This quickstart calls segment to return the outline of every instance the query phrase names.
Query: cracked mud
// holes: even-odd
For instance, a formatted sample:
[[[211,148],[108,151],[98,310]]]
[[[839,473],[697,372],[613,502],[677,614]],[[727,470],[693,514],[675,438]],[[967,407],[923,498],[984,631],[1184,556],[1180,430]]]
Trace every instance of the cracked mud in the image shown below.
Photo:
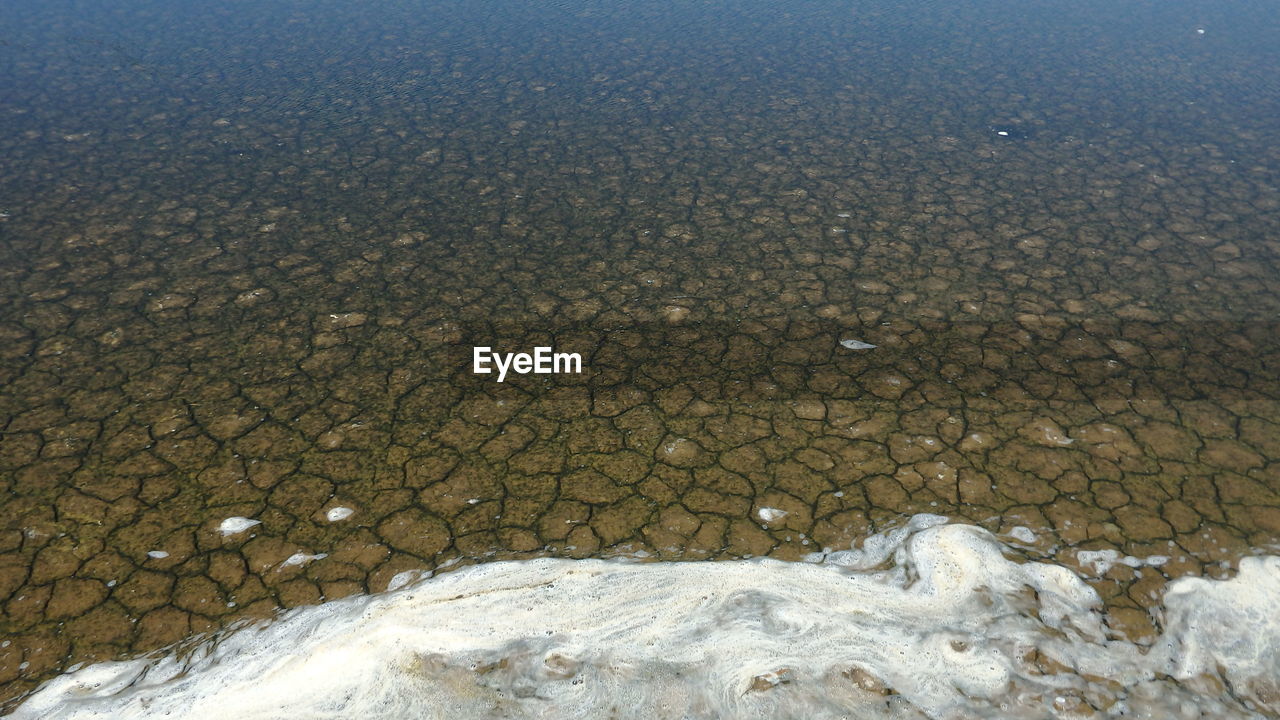
[[[23,72],[64,78],[50,93],[81,94],[101,107],[76,123],[39,97],[0,143],[9,157],[0,242],[0,687],[7,702],[74,663],[136,655],[280,609],[384,589],[396,573],[499,558],[646,555],[659,559],[801,558],[927,511],[984,526],[1094,578],[1114,627],[1139,640],[1156,632],[1148,613],[1169,577],[1229,574],[1240,558],[1280,544],[1280,204],[1275,193],[1276,129],[1237,125],[1221,144],[1176,142],[1177,129],[1118,130],[1066,121],[1085,111],[1065,104],[1053,125],[1031,112],[1025,137],[997,137],[955,105],[921,116],[877,81],[820,88],[803,78],[752,78],[701,105],[674,101],[709,57],[679,45],[687,71],[659,58],[671,45],[632,43],[627,56],[595,55],[585,76],[528,66],[494,77],[474,57],[420,56],[425,76],[394,66],[353,89],[327,74],[312,79],[365,98],[359,126],[248,96],[229,103],[177,92],[177,99],[122,104],[116,94],[171,82],[162,63],[145,72],[38,57]],[[583,375],[483,377],[469,372],[473,345],[582,353]],[[1169,560],[1155,568],[1114,565],[1100,577],[1076,554],[1101,550]],[[527,55],[516,40],[467,38],[508,61]],[[832,59],[874,56],[873,45],[822,46]],[[369,52],[408,62],[403,37]],[[937,94],[981,91],[934,87],[916,77],[908,87]],[[851,351],[849,337],[877,347]]]

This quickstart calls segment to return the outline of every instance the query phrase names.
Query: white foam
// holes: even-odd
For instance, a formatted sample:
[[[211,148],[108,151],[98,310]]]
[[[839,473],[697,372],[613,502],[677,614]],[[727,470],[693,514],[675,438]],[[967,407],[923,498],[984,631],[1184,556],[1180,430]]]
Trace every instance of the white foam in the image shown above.
[[[288,613],[276,622],[221,637],[187,659],[166,658],[94,665],[51,680],[14,713],[15,720],[121,719],[448,718],[1044,718],[1091,702],[1103,709],[1094,717],[1244,718],[1254,710],[1274,713],[1280,672],[1280,558],[1246,559],[1235,581],[1177,580],[1169,586],[1164,632],[1149,651],[1108,637],[1096,592],[1064,566],[1010,561],[991,533],[926,515],[816,564],[765,560],[677,563],[547,559],[483,564],[416,581],[385,595],[348,598]],[[1204,680],[1220,674],[1236,695]],[[1036,657],[1055,663],[1061,672],[1037,665]]]
[[[1132,568],[1140,568],[1145,566],[1158,567],[1166,564],[1170,558],[1166,556],[1154,555],[1146,558],[1124,555],[1113,549],[1095,550],[1096,551],[1081,550],[1076,552],[1077,561],[1083,566],[1091,568],[1094,574],[1100,576],[1106,574],[1115,564],[1122,564]]]
[[[1165,597],[1166,624],[1174,628],[1193,628],[1195,632],[1169,633],[1161,639],[1161,652],[1168,660],[1167,673],[1181,680],[1214,675],[1220,669],[1234,690],[1260,707],[1266,707],[1273,714],[1280,714],[1280,644],[1277,640],[1277,625],[1280,621],[1280,556],[1242,558],[1237,576],[1227,581],[1214,581],[1197,578],[1184,578],[1171,583]]]
[[[351,517],[355,513],[354,509],[346,507],[334,507],[326,512],[326,517],[329,522],[337,522],[345,520]]]
[[[413,570],[408,570],[395,574],[388,583],[387,590],[394,591],[403,588],[424,576],[423,571]]]
[[[1008,535],[1019,542],[1026,544],[1034,544],[1036,540],[1035,534],[1031,529],[1024,526],[1016,526],[1009,531]]]
[[[261,521],[238,516],[225,518],[219,525],[219,531],[221,535],[225,537],[235,535],[243,532],[254,526],[261,524]]]

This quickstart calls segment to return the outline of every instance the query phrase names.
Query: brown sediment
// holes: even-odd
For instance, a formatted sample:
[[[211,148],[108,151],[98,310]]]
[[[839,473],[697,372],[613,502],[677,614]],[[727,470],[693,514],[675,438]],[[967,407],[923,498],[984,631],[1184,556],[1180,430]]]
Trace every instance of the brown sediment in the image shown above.
[[[440,321],[348,310],[223,323],[208,330],[225,338],[199,358],[164,340],[168,331],[185,338],[199,319],[173,319],[140,348],[88,351],[97,327],[56,355],[29,355],[14,380],[4,453],[10,496],[1,575],[7,638],[4,676],[17,692],[69,663],[147,651],[239,619],[385,587],[393,574],[454,561],[547,555],[579,557],[645,552],[665,560],[769,555],[793,559],[822,548],[838,548],[913,512],[933,512],[1005,532],[1022,525],[1039,533],[1030,553],[1091,573],[1073,555],[1081,549],[1170,557],[1159,569],[1115,566],[1095,583],[1107,598],[1112,628],[1138,638],[1155,634],[1149,614],[1168,576],[1224,573],[1240,556],[1280,538],[1274,475],[1274,327],[1258,324],[1185,326],[1061,316],[1062,332],[1046,338],[1018,322],[888,320],[855,329],[881,346],[873,355],[842,350],[837,339],[853,329],[819,318],[706,319],[680,328],[662,322],[662,305],[619,308],[633,322],[485,322],[460,318],[442,341]],[[504,383],[470,373],[469,347],[482,341],[513,349],[549,342],[588,359],[582,376],[512,376]],[[234,515],[262,523],[226,536],[218,525]],[[326,372],[308,360],[331,349],[346,349]],[[331,523],[325,513],[338,506],[355,512]],[[1109,347],[1144,348],[1140,362]],[[55,366],[60,382],[33,381]],[[295,553],[326,557],[287,565]],[[1249,354],[1222,350],[1247,342]],[[783,512],[764,521],[763,507]]]

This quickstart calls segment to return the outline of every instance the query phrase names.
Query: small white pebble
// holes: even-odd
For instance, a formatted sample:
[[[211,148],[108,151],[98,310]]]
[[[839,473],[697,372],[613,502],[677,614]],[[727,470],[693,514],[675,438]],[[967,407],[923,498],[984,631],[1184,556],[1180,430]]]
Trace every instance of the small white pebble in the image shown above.
[[[167,552],[162,550],[152,550],[147,553],[147,557],[154,559],[164,559],[169,557],[171,555]]]

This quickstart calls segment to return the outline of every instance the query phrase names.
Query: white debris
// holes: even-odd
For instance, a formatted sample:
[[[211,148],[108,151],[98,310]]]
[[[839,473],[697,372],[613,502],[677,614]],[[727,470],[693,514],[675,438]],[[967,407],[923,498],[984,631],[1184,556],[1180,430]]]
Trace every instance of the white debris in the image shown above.
[[[314,554],[308,554],[299,552],[292,555],[281,563],[280,568],[303,565],[313,561],[325,558],[328,555],[324,553]]]
[[[1009,531],[1009,536],[1018,541],[1027,544],[1033,544],[1035,541],[1035,535],[1033,531],[1024,526],[1016,526]]]
[[[757,515],[761,521],[768,523],[779,519],[789,514],[785,511],[780,509],[767,507],[762,507],[757,511]]]
[[[261,524],[261,521],[238,516],[224,519],[219,526],[219,531],[223,537],[227,537],[241,533],[254,526]]]
[[[387,588],[387,592],[392,592],[400,589],[408,585],[423,576],[422,571],[412,570],[408,570],[395,574],[389,582]]]
[[[326,512],[326,519],[330,522],[337,522],[345,520],[351,517],[355,513],[354,509],[346,507],[334,507]]]
[[[855,350],[867,350],[876,348],[876,345],[853,339],[844,339],[846,340],[841,340],[839,344],[846,349]]]
[[[147,552],[147,556],[152,559],[163,559],[168,558],[170,554],[168,552],[161,550],[152,550]]]
[[[1280,557],[1244,557],[1232,581],[1180,577],[1166,587],[1160,635],[1139,645],[1107,625],[1101,595],[1067,566],[1013,560],[991,533],[934,516],[915,516],[904,526],[863,539],[860,550],[841,551],[853,563],[791,562],[769,559],[714,562],[647,562],[545,558],[481,563],[427,579],[412,571],[396,578],[418,578],[397,592],[358,595],[292,611],[275,620],[161,655],[71,668],[23,700],[12,720],[275,719],[334,717],[558,718],[643,717],[864,719],[1081,717],[1091,702],[1107,708],[1098,717],[1257,719],[1276,716],[1275,685],[1280,656]],[[1026,659],[1033,653],[1058,669],[1046,675]]]
[[[1114,549],[1106,549],[1094,551],[1082,550],[1076,553],[1077,560],[1081,566],[1091,568],[1095,575],[1101,576],[1108,572],[1115,564],[1122,564],[1132,568],[1140,568],[1145,566],[1158,567],[1166,564],[1169,560],[1168,556],[1155,555],[1145,558],[1123,555]]]

